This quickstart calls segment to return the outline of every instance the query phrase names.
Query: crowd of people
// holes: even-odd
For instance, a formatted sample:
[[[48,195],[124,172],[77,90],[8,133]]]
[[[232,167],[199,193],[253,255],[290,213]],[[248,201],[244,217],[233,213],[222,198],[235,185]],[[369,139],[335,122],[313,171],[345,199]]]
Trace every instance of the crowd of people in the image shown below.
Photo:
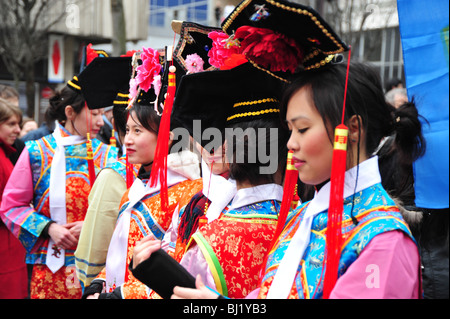
[[[25,139],[32,133],[39,134],[37,127],[24,120],[17,103],[0,99],[0,185],[1,246],[0,298],[66,299],[102,299],[221,298],[244,299],[384,298],[423,299],[420,246],[417,239],[422,215],[414,204],[414,180],[412,164],[427,151],[417,107],[402,91],[385,92],[378,74],[370,65],[351,61],[351,50],[316,12],[308,7],[286,1],[245,0],[223,21],[221,29],[177,21],[180,39],[176,47],[167,46],[164,51],[147,48],[118,57],[104,57],[88,46],[85,68],[50,99],[43,135]],[[21,136],[27,141],[22,147],[13,147]]]

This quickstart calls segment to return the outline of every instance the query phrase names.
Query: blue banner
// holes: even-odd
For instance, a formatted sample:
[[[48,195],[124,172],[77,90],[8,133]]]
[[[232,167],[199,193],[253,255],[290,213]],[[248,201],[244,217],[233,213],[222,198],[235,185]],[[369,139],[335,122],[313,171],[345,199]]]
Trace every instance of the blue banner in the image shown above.
[[[428,123],[422,121],[424,134],[427,145],[427,150],[425,156],[415,162],[414,166],[416,205],[423,208],[440,209],[449,207],[449,0],[397,0],[407,89],[409,98],[414,97],[420,114],[427,119]]]

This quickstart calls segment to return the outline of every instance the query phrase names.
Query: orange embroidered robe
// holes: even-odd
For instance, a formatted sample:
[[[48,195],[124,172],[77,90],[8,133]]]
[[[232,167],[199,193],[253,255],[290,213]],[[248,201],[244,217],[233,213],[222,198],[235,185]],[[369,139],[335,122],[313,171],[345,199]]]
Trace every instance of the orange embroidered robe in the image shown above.
[[[116,287],[113,283],[106,283],[112,288],[106,292],[111,292],[115,289],[120,289],[122,299],[148,299],[148,288],[142,283],[136,279],[128,269],[132,256],[134,247],[139,240],[151,234],[158,239],[162,239],[171,222],[172,216],[175,210],[185,206],[196,193],[202,189],[203,185],[201,178],[196,180],[186,180],[170,187],[168,192],[169,198],[169,211],[165,213],[161,211],[161,203],[159,194],[151,194],[146,196],[137,204],[133,208],[131,214],[127,248],[125,281],[120,287]],[[128,195],[129,189],[122,198],[120,211],[123,212],[126,204],[129,200]],[[106,281],[106,267],[97,278],[102,279]]]

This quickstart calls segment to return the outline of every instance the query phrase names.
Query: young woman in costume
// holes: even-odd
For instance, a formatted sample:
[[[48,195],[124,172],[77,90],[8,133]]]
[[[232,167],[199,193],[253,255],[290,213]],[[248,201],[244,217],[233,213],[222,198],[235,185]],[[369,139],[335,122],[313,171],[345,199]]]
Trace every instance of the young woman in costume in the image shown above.
[[[292,132],[287,146],[294,151],[294,165],[298,170],[301,181],[316,186],[317,192],[313,200],[305,203],[289,215],[282,232],[270,254],[262,276],[260,288],[251,293],[251,297],[266,298],[323,298],[324,290],[329,292],[328,298],[421,298],[420,260],[417,246],[407,224],[400,213],[400,207],[382,186],[377,156],[372,156],[382,138],[395,133],[395,144],[403,163],[410,163],[424,153],[424,143],[417,111],[413,103],[409,104],[408,111],[400,112],[385,102],[380,79],[376,72],[365,64],[353,63],[349,69],[347,98],[344,121],[349,130],[342,221],[339,225],[342,235],[339,247],[337,281],[327,283],[326,270],[331,261],[326,257],[331,249],[327,233],[330,197],[330,181],[333,157],[333,130],[340,123],[344,94],[344,85],[346,78],[346,68],[344,64],[333,65],[320,71],[305,73],[290,85],[286,92],[282,104],[287,124]],[[189,298],[201,298],[214,297],[198,279],[197,289],[175,288],[176,297]]]
[[[161,186],[159,182],[155,186],[151,186],[149,179],[153,168],[158,139],[161,129],[160,125],[162,120],[161,114],[155,109],[154,103],[157,99],[157,90],[152,86],[145,92],[141,86],[141,92],[129,110],[124,144],[126,148],[129,164],[141,164],[138,178],[122,197],[117,223],[109,246],[105,267],[99,275],[85,291],[84,297],[89,298],[112,299],[144,299],[148,298],[146,286],[134,278],[128,268],[133,249],[137,241],[147,236],[162,239],[170,224],[174,213],[184,207],[195,194],[201,189],[202,185],[198,156],[187,150],[175,151],[167,155],[167,175],[168,207],[166,212],[161,202]],[[141,59],[154,59],[154,67],[159,61],[157,51],[149,48],[144,50]],[[177,150],[180,145],[171,139],[167,141],[168,145],[177,144]],[[145,60],[142,65],[149,65],[151,60]],[[138,68],[137,78],[141,75]]]
[[[200,153],[202,161],[201,161],[203,189],[192,197],[189,203],[183,207],[177,216],[173,216],[171,225],[162,242],[162,248],[170,254],[175,260],[180,261],[184,254],[191,237],[199,227],[212,218],[217,218],[218,213],[229,203],[236,193],[236,184],[234,180],[230,178],[229,168],[229,164],[225,157],[225,150],[224,145],[210,152],[206,151],[200,144],[194,141],[196,149]]]
[[[89,205],[80,235],[79,242],[75,255],[76,272],[83,289],[91,283],[105,266],[107,252],[117,219],[121,198],[125,192],[131,185],[138,174],[140,164],[133,165],[126,162],[126,156],[123,155],[98,173],[96,180],[89,195]],[[119,141],[112,139],[110,145],[123,145],[124,138],[126,133],[126,125],[128,114],[126,108],[128,104],[128,90],[131,73],[131,57],[108,58],[97,59],[90,63],[84,71],[90,73],[89,89],[83,93],[89,105],[99,103],[107,105],[113,105],[113,118],[114,130],[118,133]]]
[[[27,251],[26,262],[33,265],[31,280],[31,298],[81,298],[81,288],[75,274],[74,253],[88,205],[88,197],[96,172],[117,158],[117,150],[94,139],[90,140],[89,137],[94,137],[103,124],[101,109],[90,109],[83,97],[77,77],[74,77],[63,89],[52,97],[46,115],[48,119],[55,122],[55,132],[36,141],[29,141],[14,169],[5,190],[0,213],[6,225],[19,240]]]
[[[0,299],[22,299],[26,298],[28,294],[27,289],[27,268],[25,262],[25,251],[22,245],[7,228],[4,223],[0,220],[0,254],[2,262],[2,267],[0,271]],[[8,156],[16,151],[13,146],[15,140],[19,138],[22,115],[21,110],[4,99],[0,99],[0,202],[1,204],[3,192],[14,166]]]
[[[281,81],[255,68],[248,62],[231,70],[206,72],[186,76],[182,79],[174,108],[173,117],[182,123],[199,143],[207,150],[213,145],[222,145],[223,140],[209,142],[195,133],[192,122],[202,113],[202,127],[212,127],[225,134],[226,159],[230,162],[230,177],[236,181],[237,193],[225,204],[213,220],[206,214],[207,222],[200,224],[187,246],[187,251],[179,263],[194,275],[201,274],[208,284],[229,297],[243,298],[257,286],[258,274],[275,230],[282,194],[282,183],[284,164],[286,135],[280,126],[278,103],[282,85]],[[264,150],[275,164],[271,170],[263,171],[268,164],[260,155]],[[140,245],[156,248],[160,246],[159,242],[146,239]],[[217,104],[213,111],[209,105]],[[253,109],[259,110],[254,113],[248,111]],[[203,96],[207,91],[208,97]]]

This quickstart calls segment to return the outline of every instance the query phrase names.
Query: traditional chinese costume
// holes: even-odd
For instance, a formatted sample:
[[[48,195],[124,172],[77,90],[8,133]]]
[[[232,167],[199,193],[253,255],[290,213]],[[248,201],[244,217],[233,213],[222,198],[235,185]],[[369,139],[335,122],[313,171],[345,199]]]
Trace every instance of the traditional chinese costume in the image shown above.
[[[102,294],[99,298],[147,299],[148,288],[142,283],[135,279],[128,269],[134,247],[138,241],[146,236],[152,235],[156,239],[162,240],[171,222],[175,210],[179,210],[187,204],[190,200],[202,187],[198,160],[197,156],[190,152],[184,151],[180,154],[172,154],[168,155],[168,173],[167,178],[169,205],[169,211],[165,212],[161,209],[160,188],[159,182],[155,187],[151,187],[144,181],[136,179],[132,186],[124,195],[121,202],[118,219],[107,255],[106,266],[96,279],[91,285],[98,285],[99,281],[104,281],[106,286],[106,294]]]
[[[418,298],[420,293],[420,266],[418,250],[410,231],[400,212],[399,208],[382,187],[378,169],[377,156],[360,163],[358,181],[355,189],[356,167],[346,172],[346,183],[344,191],[344,215],[342,225],[342,232],[344,240],[340,258],[337,282],[329,298]],[[312,201],[306,202],[290,214],[278,242],[270,253],[259,292],[259,298],[299,298],[303,299],[322,298],[325,261],[326,233],[330,187],[328,183],[321,188]],[[358,220],[356,226],[352,219],[352,215]],[[312,223],[308,227],[308,220]]]
[[[75,247],[65,250],[49,243],[48,227],[55,220],[51,213],[52,208],[51,201],[52,197],[62,196],[65,203],[61,208],[65,214],[59,214],[58,219],[66,221],[59,224],[83,221],[88,207],[88,195],[91,189],[87,158],[87,140],[78,136],[72,135],[58,123],[53,134],[27,143],[11,175],[10,181],[5,189],[0,213],[6,225],[27,250],[26,263],[34,265],[31,281],[31,298],[81,298],[81,288],[75,274],[74,259]],[[93,138],[92,143],[95,170],[98,171],[117,159],[117,148],[106,145]],[[55,187],[51,188],[51,173],[65,188]],[[64,161],[57,165],[55,163],[55,155],[58,151],[62,152]],[[57,142],[67,138],[72,139],[72,143]],[[54,171],[55,167],[62,168],[66,172]],[[57,263],[50,264],[49,259],[54,259]],[[49,269],[55,265],[54,272]]]

